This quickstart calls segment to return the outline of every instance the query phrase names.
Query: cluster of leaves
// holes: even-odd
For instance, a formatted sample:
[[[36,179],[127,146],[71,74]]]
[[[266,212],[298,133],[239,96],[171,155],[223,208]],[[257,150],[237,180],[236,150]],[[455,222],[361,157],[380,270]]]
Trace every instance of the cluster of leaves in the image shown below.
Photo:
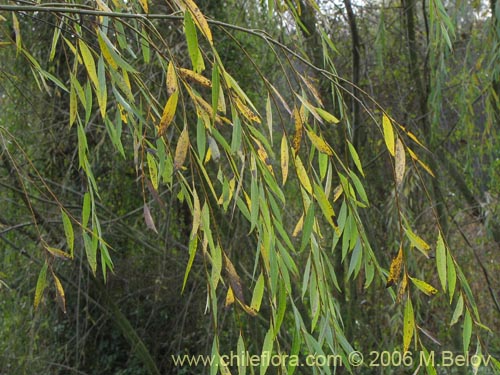
[[[261,352],[296,355],[337,353],[345,366],[349,368],[348,356],[355,350],[345,332],[340,296],[358,279],[364,289],[385,285],[392,300],[403,305],[402,345],[394,345],[405,353],[413,347],[428,353],[418,322],[418,292],[430,296],[439,293],[431,281],[424,281],[413,267],[421,258],[430,259],[431,247],[416,231],[400,205],[408,165],[420,179],[435,173],[419,155],[427,150],[419,139],[363,92],[372,105],[363,107],[384,144],[383,154],[390,164],[397,218],[396,255],[391,261],[387,254],[373,250],[362,212],[371,207],[366,188],[364,162],[350,136],[351,126],[343,98],[348,82],[337,75],[331,57],[336,51],[326,31],[320,32],[327,69],[313,66],[305,55],[295,52],[266,33],[208,19],[193,0],[174,0],[171,15],[150,14],[148,0],[129,3],[97,1],[97,8],[79,7],[75,4],[36,6],[24,10],[53,12],[60,23],[54,29],[47,65],[33,55],[23,43],[23,31],[18,18],[21,7],[10,13],[15,37],[7,42],[28,65],[40,89],[69,98],[67,122],[77,139],[78,166],[83,173],[85,189],[80,217],[53,197],[59,208],[66,246],[51,244],[40,236],[44,258],[35,288],[34,307],[41,303],[50,275],[62,310],[66,309],[65,289],[54,268],[59,259],[75,259],[77,239],[82,244],[91,273],[106,280],[115,267],[97,208],[103,191],[95,174],[96,162],[90,136],[97,123],[103,126],[118,156],[133,160],[133,168],[141,184],[144,222],[151,231],[158,233],[158,225],[148,197],[164,208],[163,196],[166,191],[188,206],[192,218],[186,243],[188,255],[182,290],[187,285],[197,257],[202,259],[207,289],[207,307],[212,321],[214,370],[229,374],[231,370],[220,358],[235,342],[221,342],[221,308],[231,306],[252,318],[260,316],[265,322],[263,343],[252,343],[242,320],[236,346],[238,354],[250,349]],[[464,353],[469,351],[473,329],[484,328],[470,287],[446,240],[446,234],[437,223],[431,236],[435,245],[435,267],[441,289],[454,309],[451,324],[463,321],[462,337]],[[246,83],[238,82],[236,67],[227,65],[212,31],[215,27],[227,33],[239,32],[264,41],[284,79],[274,82],[250,55],[245,55],[262,92],[250,95]],[[435,40],[444,40],[450,48],[450,26],[441,2],[433,0],[430,15]],[[244,217],[252,249],[230,248],[227,239],[231,226],[226,217]],[[266,4],[268,15],[287,15],[286,21],[302,28],[300,3],[270,1]],[[183,26],[185,55],[173,48],[154,22],[156,18]],[[59,77],[47,68],[61,49],[66,57],[67,73]],[[333,86],[334,107],[320,93],[313,75]],[[253,270],[242,275],[242,267],[234,260],[249,252]],[[143,68],[153,65],[161,83],[147,81]],[[90,26],[78,22],[71,16],[94,17]],[[15,141],[6,128],[1,128],[2,138]],[[317,369],[323,373],[332,373],[327,364]],[[260,372],[265,373],[270,363],[261,363]],[[306,5],[321,12],[314,0]],[[426,371],[437,373],[430,362]],[[482,351],[478,333],[477,353]],[[342,137],[333,143],[332,133]],[[294,366],[282,370],[294,373]]]

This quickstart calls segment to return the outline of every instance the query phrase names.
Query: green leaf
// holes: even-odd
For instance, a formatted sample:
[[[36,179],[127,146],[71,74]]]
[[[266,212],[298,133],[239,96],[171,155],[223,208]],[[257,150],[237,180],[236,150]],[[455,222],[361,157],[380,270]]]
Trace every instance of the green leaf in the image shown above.
[[[333,221],[333,217],[335,216],[334,210],[327,197],[322,187],[320,186],[316,183],[314,183],[314,189],[315,197],[325,217],[332,227],[336,227]]]
[[[469,311],[467,310],[466,309],[463,328],[463,336],[462,334],[463,340],[463,344],[464,354],[467,355],[469,350],[469,348],[472,332],[472,319]]]
[[[348,141],[348,145],[351,156],[355,165],[363,177],[365,176],[362,167],[361,162],[359,158],[359,156],[356,150],[352,144]]]
[[[261,273],[259,276],[254,289],[250,307],[256,311],[258,312],[260,309],[261,304],[264,292],[264,275]]]
[[[274,338],[273,330],[271,327],[266,334],[263,345],[262,352],[262,357],[260,358],[271,358],[272,354],[273,346],[273,336]],[[264,360],[260,362],[260,375],[265,375],[266,372],[269,366],[270,361]]]
[[[197,74],[204,70],[204,63],[199,49],[196,28],[192,18],[190,12],[185,12],[184,19],[185,34],[188,48],[189,55],[192,63],[193,69]]]
[[[36,310],[42,298],[43,293],[46,286],[46,275],[48,266],[47,262],[44,262],[44,263],[38,277],[35,292],[34,305],[34,307]]]
[[[86,232],[83,232],[82,235],[87,258],[90,267],[95,277],[95,275],[97,267],[97,241],[94,240],[94,236],[92,239]]]
[[[384,138],[387,148],[392,156],[395,156],[395,142],[394,133],[391,121],[385,113],[382,120]]]
[[[444,242],[442,237],[441,232],[439,232],[438,239],[436,245],[436,262],[438,274],[442,287],[443,291],[446,291],[447,280],[446,255],[446,250]]]
[[[91,209],[91,197],[88,191],[84,195],[83,205],[82,210],[82,227],[85,228],[87,227],[89,221]]]
[[[238,371],[238,375],[246,375],[246,367],[247,369],[246,362],[246,352],[244,342],[242,337],[240,333],[237,344],[237,354],[241,360],[242,361],[237,361]]]
[[[414,332],[415,324],[414,317],[414,313],[412,303],[410,298],[408,297],[405,304],[404,313],[403,341],[403,352],[408,351]]]
[[[107,96],[106,79],[104,61],[102,56],[100,56],[98,62],[98,85],[96,88],[96,94],[101,115],[102,119],[106,118]]]
[[[430,246],[420,237],[408,228],[405,228],[405,232],[407,236],[411,243],[411,245],[415,247],[419,250],[427,257],[428,257],[428,253],[430,249]]]
[[[447,268],[447,273],[448,289],[450,300],[450,304],[453,299],[454,294],[456,285],[456,281],[457,277],[456,275],[456,271],[453,260],[449,251],[447,251],[447,262],[446,260]]]
[[[61,209],[61,213],[64,230],[66,238],[66,241],[70,251],[70,255],[72,259],[74,255],[74,233],[72,225],[70,220],[68,216],[64,211],[65,210]]]

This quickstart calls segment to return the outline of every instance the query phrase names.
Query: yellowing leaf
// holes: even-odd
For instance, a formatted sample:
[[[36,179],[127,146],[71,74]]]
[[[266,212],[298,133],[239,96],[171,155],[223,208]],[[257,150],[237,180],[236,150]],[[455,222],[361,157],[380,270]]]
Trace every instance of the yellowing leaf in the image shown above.
[[[185,161],[187,154],[189,146],[189,139],[188,130],[186,126],[181,133],[177,145],[175,152],[174,161],[174,167],[176,170],[180,169],[183,165]]]
[[[298,235],[302,230],[304,223],[304,215],[303,213],[296,225],[293,231],[292,236],[293,237],[297,237]]]
[[[48,266],[49,265],[45,262],[40,272],[38,277],[35,291],[34,306],[35,310],[37,308],[41,300],[46,284],[46,274]]]
[[[189,79],[196,82],[205,87],[211,88],[212,86],[212,82],[208,79],[200,74],[197,73],[191,70],[183,68],[179,68],[179,74],[184,78]]]
[[[58,277],[52,272],[52,274],[56,288],[56,297],[57,301],[64,313],[66,313],[65,298],[65,293],[62,285]]]
[[[261,123],[261,122],[260,118],[256,115],[238,98],[240,97],[234,97],[235,102],[238,109],[243,116],[249,120],[254,122]]]
[[[403,276],[402,281],[398,289],[397,297],[396,299],[397,303],[400,303],[402,300],[408,284],[408,278],[406,273],[404,273]]]
[[[149,175],[151,180],[151,182],[155,190],[159,189],[158,188],[158,171],[156,162],[153,156],[149,153],[147,153],[147,162],[149,171]]]
[[[387,115],[383,114],[383,120],[382,118],[384,139],[387,147],[389,151],[392,156],[395,156],[395,148],[394,133],[391,121]]]
[[[167,88],[167,94],[171,96],[174,92],[178,90],[178,87],[177,78],[174,66],[171,59],[168,65],[167,72],[166,82]]]
[[[45,247],[45,248],[49,253],[58,258],[69,259],[71,259],[71,255],[59,249],[48,246]]]
[[[410,148],[407,149],[412,159],[417,161],[426,171],[428,173],[433,177],[435,177],[435,176],[431,169],[425,163],[421,161],[418,157]]]
[[[283,187],[285,184],[288,176],[289,166],[289,154],[287,142],[285,134],[284,134],[282,138],[281,145],[281,163],[282,177],[282,181]]]
[[[401,245],[400,248],[396,257],[391,261],[389,276],[385,287],[389,287],[393,285],[398,282],[403,262],[403,249]]]
[[[95,62],[92,55],[91,51],[82,39],[78,39],[78,43],[81,55],[82,55],[83,61],[88,73],[90,79],[96,88],[99,87],[98,79],[96,69]]]
[[[243,292],[243,289],[240,277],[237,273],[235,268],[231,261],[223,251],[224,265],[226,274],[229,280],[229,284],[236,299],[243,303],[245,303]]]
[[[330,123],[336,124],[339,123],[340,120],[338,118],[326,111],[321,108],[317,107],[315,107],[316,110],[319,115],[326,121]]]
[[[193,19],[199,28],[205,36],[211,45],[213,44],[213,39],[212,34],[205,17],[200,10],[193,0],[181,0],[185,5],[193,17]]]
[[[295,159],[295,164],[296,170],[299,180],[301,184],[307,192],[311,195],[313,194],[312,187],[310,180],[307,174],[307,172],[299,156],[297,155]]]
[[[311,130],[307,130],[307,133],[310,139],[313,144],[318,150],[319,151],[330,156],[334,155],[332,148],[330,147],[326,141],[325,141]]]
[[[314,194],[317,201],[325,217],[331,226],[335,228],[336,227],[333,221],[333,217],[335,216],[334,210],[327,197],[322,187],[316,183],[314,183]]]
[[[292,147],[294,151],[294,155],[298,155],[297,154],[300,148],[301,138],[302,140],[302,134],[303,128],[302,121],[299,110],[295,107],[294,106],[293,115],[295,122],[295,134],[293,140]]]
[[[410,279],[416,287],[426,294],[430,296],[434,295],[438,293],[438,290],[436,289],[431,285],[425,282],[425,281],[410,277]]]
[[[395,152],[395,169],[396,187],[398,187],[402,182],[404,177],[406,160],[404,147],[400,139],[398,137],[396,141]]]
[[[405,228],[405,232],[410,241],[412,245],[422,252],[426,257],[428,257],[428,253],[430,249],[430,247],[424,240],[409,229]]]
[[[226,296],[225,303],[224,307],[227,308],[231,306],[234,302],[235,300],[233,291],[231,287],[229,286]]]
[[[101,52],[104,58],[112,68],[116,70],[118,68],[118,64],[116,62],[113,58],[111,53],[106,43],[101,35],[101,32],[98,32],[97,34],[99,46],[100,46]]]
[[[175,115],[176,110],[178,101],[178,90],[176,90],[169,98],[165,106],[160,123],[158,129],[158,136],[163,136],[171,123]]]
[[[410,298],[408,297],[405,305],[404,314],[403,340],[403,352],[408,351],[413,335],[415,326],[414,317],[414,313],[412,303]]]
[[[12,12],[13,24],[14,33],[15,33],[16,48],[18,52],[20,51],[22,46],[22,42],[20,30],[20,27],[18,19],[16,15],[16,12]]]
[[[139,0],[141,6],[145,13],[148,14],[149,12],[148,4],[148,0]]]

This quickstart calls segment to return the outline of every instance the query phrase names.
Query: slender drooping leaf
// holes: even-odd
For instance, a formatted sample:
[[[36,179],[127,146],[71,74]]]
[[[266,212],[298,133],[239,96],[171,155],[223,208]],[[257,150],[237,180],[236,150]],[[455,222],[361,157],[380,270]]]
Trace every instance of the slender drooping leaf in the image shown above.
[[[414,317],[414,313],[412,303],[410,298],[408,297],[405,304],[404,313],[403,341],[403,352],[408,351],[414,332],[415,324]]]
[[[391,121],[388,116],[384,114],[383,117],[382,121],[383,127],[383,132],[384,138],[387,148],[392,156],[395,156],[395,144],[394,133]]]
[[[47,262],[44,262],[44,263],[38,277],[36,286],[35,290],[34,307],[36,310],[42,298],[43,293],[46,286],[46,275],[48,266]]]
[[[446,291],[447,280],[446,255],[446,250],[444,242],[442,237],[441,232],[439,232],[438,239],[436,245],[436,263],[438,274],[441,284],[443,291]]]

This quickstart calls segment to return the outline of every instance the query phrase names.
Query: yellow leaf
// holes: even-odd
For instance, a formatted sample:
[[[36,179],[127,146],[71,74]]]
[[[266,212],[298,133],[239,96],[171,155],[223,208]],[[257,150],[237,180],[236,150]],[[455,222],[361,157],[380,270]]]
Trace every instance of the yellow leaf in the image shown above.
[[[395,152],[395,169],[396,187],[397,187],[402,183],[405,171],[405,166],[406,162],[405,151],[404,147],[400,139],[398,137],[396,141]]]
[[[398,282],[400,273],[401,271],[403,260],[403,249],[401,245],[398,253],[396,257],[391,261],[389,276],[385,287],[389,287],[393,285]]]
[[[306,170],[299,156],[297,155],[295,159],[295,164],[296,170],[299,180],[301,184],[307,192],[311,195],[313,194],[312,190],[312,186]]]
[[[225,303],[225,308],[227,308],[231,306],[234,302],[235,301],[234,294],[232,290],[231,286],[229,286],[226,296]]]
[[[53,273],[52,274],[56,288],[56,297],[57,301],[64,313],[66,313],[65,298],[65,293],[62,285],[58,277]]]
[[[234,97],[235,102],[237,107],[242,115],[248,119],[248,120],[256,122],[260,124],[262,122],[261,121],[257,115],[256,115],[238,98],[240,97]]]
[[[261,161],[265,164],[267,168],[274,177],[274,172],[267,153],[263,147],[259,147],[257,151],[259,157]]]
[[[342,185],[338,185],[334,190],[334,195],[333,202],[336,202],[342,194],[343,193],[343,189]]]
[[[84,64],[86,68],[90,79],[96,88],[99,87],[98,81],[95,64],[91,51],[82,39],[78,39],[78,43],[83,60]]]
[[[98,41],[101,51],[102,54],[104,58],[113,69],[117,70],[118,66],[116,62],[113,58],[109,49],[106,43],[102,37],[100,31],[98,34],[97,32]]]
[[[213,39],[212,34],[205,17],[200,10],[193,0],[181,0],[185,5],[191,14],[194,21],[205,36],[208,40],[211,45],[213,44]]]
[[[174,66],[171,60],[168,65],[167,72],[166,82],[168,95],[172,95],[174,92],[178,90],[178,87],[177,78]]]
[[[384,113],[382,122],[383,124],[383,130],[385,142],[387,147],[389,151],[392,156],[395,156],[395,148],[394,137],[394,133],[391,121],[388,116]]]
[[[425,281],[410,277],[410,279],[416,287],[426,294],[430,296],[434,295],[438,293],[438,290],[431,285],[425,282]]]
[[[45,249],[54,256],[60,258],[67,259],[71,259],[71,255],[59,249],[48,246],[46,246]]]
[[[316,110],[319,115],[326,121],[330,123],[336,124],[339,123],[340,120],[338,118],[326,111],[321,108],[317,107],[315,107]]]
[[[418,157],[412,150],[408,148],[408,151],[413,160],[416,160],[426,171],[428,173],[433,177],[435,177],[434,173],[432,171],[425,163],[421,161]]]
[[[149,12],[148,5],[148,1],[146,0],[139,0],[141,6],[145,13],[148,14]]]
[[[158,188],[158,172],[157,165],[155,161],[153,156],[149,153],[147,153],[147,160],[150,178],[153,186],[156,191]]]
[[[201,75],[191,70],[183,68],[179,68],[179,74],[184,78],[192,80],[196,82],[205,87],[211,88],[212,86],[212,82],[208,79]]]
[[[319,136],[312,131],[308,130],[307,129],[307,133],[310,139],[313,144],[318,150],[319,151],[330,156],[334,155],[332,148],[330,147],[326,141],[325,141]]]
[[[178,101],[178,91],[175,91],[169,98],[165,106],[159,126],[158,132],[158,136],[163,136],[171,123],[175,115],[176,110]]]
[[[174,161],[174,167],[176,170],[180,169],[183,165],[185,161],[187,154],[189,146],[189,139],[188,130],[186,126],[181,133],[177,145],[175,152]]]
[[[303,213],[296,225],[293,231],[292,236],[293,237],[297,237],[298,235],[302,230],[304,222],[304,215]]]
[[[285,134],[284,134],[282,138],[281,145],[281,163],[282,177],[282,181],[283,187],[285,184],[288,176],[289,164],[289,154],[287,142]]]
[[[408,284],[408,278],[406,273],[403,274],[402,282],[401,282],[398,290],[397,299],[396,298],[397,303],[401,302],[402,300]]]
[[[405,232],[411,243],[413,247],[414,246],[419,250],[427,257],[428,257],[428,253],[430,249],[430,247],[424,240],[409,229],[405,229]]]
[[[294,155],[298,155],[297,154],[300,148],[301,138],[302,140],[302,133],[303,129],[302,120],[299,111],[296,107],[294,107],[293,114],[293,116],[295,120],[295,134],[293,140],[292,146],[294,151]]]

